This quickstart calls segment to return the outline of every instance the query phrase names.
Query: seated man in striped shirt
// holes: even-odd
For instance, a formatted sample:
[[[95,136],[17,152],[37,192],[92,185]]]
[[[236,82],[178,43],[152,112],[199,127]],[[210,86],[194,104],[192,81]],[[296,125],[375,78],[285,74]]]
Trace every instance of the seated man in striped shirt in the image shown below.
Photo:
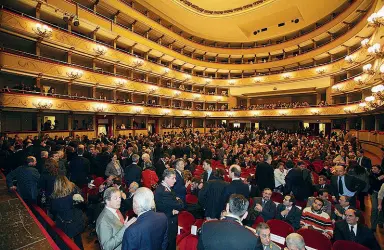
[[[326,212],[322,211],[322,208],[324,204],[324,202],[321,198],[316,198],[313,203],[311,207],[308,207],[303,210],[301,219],[300,223],[302,226],[302,228],[307,228],[315,230],[320,232],[328,238],[331,239],[333,235],[333,231],[332,224],[330,217]]]

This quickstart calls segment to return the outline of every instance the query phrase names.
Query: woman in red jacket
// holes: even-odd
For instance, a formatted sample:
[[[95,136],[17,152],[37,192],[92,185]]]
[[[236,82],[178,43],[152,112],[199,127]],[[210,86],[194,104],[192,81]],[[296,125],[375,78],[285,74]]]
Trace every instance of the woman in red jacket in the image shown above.
[[[143,186],[148,188],[152,190],[155,190],[158,184],[159,180],[159,179],[156,173],[154,168],[152,167],[150,167],[146,169],[142,172],[142,178]]]

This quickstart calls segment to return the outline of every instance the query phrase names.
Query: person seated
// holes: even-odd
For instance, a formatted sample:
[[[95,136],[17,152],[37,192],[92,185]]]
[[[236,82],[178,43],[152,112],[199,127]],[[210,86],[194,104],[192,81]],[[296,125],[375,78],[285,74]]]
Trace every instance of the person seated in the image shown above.
[[[300,234],[296,233],[290,233],[286,238],[285,243],[286,241],[286,246],[285,250],[306,250],[305,245],[304,239]]]
[[[319,198],[323,200],[324,204],[322,207],[322,211],[326,212],[330,217],[332,215],[331,208],[332,210],[332,205],[330,201],[328,199],[329,194],[327,190],[323,189],[320,189],[318,192],[318,196],[316,197],[309,197],[307,203],[306,207],[312,207],[312,205],[313,203],[316,198]]]
[[[271,233],[269,225],[266,223],[262,222],[258,224],[256,228],[256,234],[260,241],[263,250],[280,250],[281,248],[271,240]]]
[[[329,184],[327,184],[327,177],[323,175],[320,175],[319,178],[318,183],[320,184],[316,184],[314,188],[316,192],[319,192],[320,189],[324,189],[328,191],[328,193],[331,189]]]
[[[278,219],[286,222],[293,226],[294,229],[297,230],[300,228],[300,223],[302,211],[299,208],[295,206],[295,199],[293,195],[286,195],[284,198],[283,203],[278,205],[277,208],[276,219]]]
[[[253,202],[254,206],[250,208],[248,212],[249,214],[246,221],[247,225],[252,225],[255,220],[256,220],[258,216],[262,216],[265,222],[266,222],[271,219],[275,219],[276,209],[276,205],[271,199],[272,193],[271,189],[267,188],[265,188],[262,193],[262,197],[259,197],[253,198]]]
[[[335,207],[334,211],[332,212],[332,216],[331,216],[333,224],[334,223],[337,221],[345,219],[345,211],[347,211],[349,209],[354,209],[354,207],[350,205],[350,203],[351,197],[345,196],[344,195],[339,197],[339,204],[336,204]]]
[[[126,129],[125,124],[122,124],[120,127],[120,129]]]
[[[360,244],[372,250],[377,250],[381,249],[381,248],[376,239],[372,231],[366,226],[360,223],[359,219],[363,215],[361,215],[360,211],[353,209],[349,209],[345,211],[345,219],[342,220],[335,223],[334,233],[333,233],[335,241],[339,240],[343,240],[350,241]]]
[[[329,239],[331,239],[333,235],[332,224],[330,217],[326,212],[322,211],[322,206],[323,208],[324,203],[323,199],[319,198],[315,198],[315,199],[311,207],[307,207],[303,210],[301,219],[300,223],[302,228],[312,229],[320,232],[324,235]]]

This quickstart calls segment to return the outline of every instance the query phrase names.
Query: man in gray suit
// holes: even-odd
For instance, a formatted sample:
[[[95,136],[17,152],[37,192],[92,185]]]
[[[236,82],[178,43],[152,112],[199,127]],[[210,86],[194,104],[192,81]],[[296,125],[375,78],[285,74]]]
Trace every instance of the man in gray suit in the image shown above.
[[[121,204],[121,194],[120,190],[114,187],[111,187],[105,190],[103,198],[105,203],[105,207],[98,217],[96,224],[96,230],[100,244],[101,248],[104,250],[120,250],[122,245],[122,241],[125,230],[127,228],[136,221],[136,218],[132,218],[132,219],[128,221],[128,217],[124,222],[124,218],[119,209]]]

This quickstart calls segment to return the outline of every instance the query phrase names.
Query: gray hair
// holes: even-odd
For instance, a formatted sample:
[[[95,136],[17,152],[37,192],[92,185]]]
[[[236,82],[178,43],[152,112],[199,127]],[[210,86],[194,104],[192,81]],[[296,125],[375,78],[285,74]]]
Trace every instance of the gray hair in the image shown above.
[[[229,199],[229,212],[235,215],[240,217],[244,215],[247,211],[248,210],[249,202],[243,195],[237,194],[232,194]]]
[[[260,231],[266,229],[270,229],[269,225],[266,223],[262,222],[258,224],[256,228],[256,232],[259,236],[260,235]]]
[[[114,187],[110,187],[104,191],[103,198],[104,202],[109,201],[111,200],[112,194],[117,193],[115,192],[120,192],[120,190],[118,188]]]
[[[300,234],[296,233],[290,233],[286,238],[286,244],[289,250],[290,249],[293,247],[298,249],[299,250],[305,250],[305,244],[304,239]]]
[[[138,215],[141,213],[149,211],[153,209],[155,209],[155,204],[153,192],[150,189],[145,187],[142,187],[137,189],[134,196],[133,197],[133,208],[134,212]]]
[[[166,177],[170,177],[172,175],[176,175],[175,169],[173,168],[167,168],[169,169],[165,169],[163,173],[163,176],[162,176],[164,180]]]
[[[135,154],[133,154],[132,157],[132,161],[137,163],[139,161],[140,157],[139,155]]]

